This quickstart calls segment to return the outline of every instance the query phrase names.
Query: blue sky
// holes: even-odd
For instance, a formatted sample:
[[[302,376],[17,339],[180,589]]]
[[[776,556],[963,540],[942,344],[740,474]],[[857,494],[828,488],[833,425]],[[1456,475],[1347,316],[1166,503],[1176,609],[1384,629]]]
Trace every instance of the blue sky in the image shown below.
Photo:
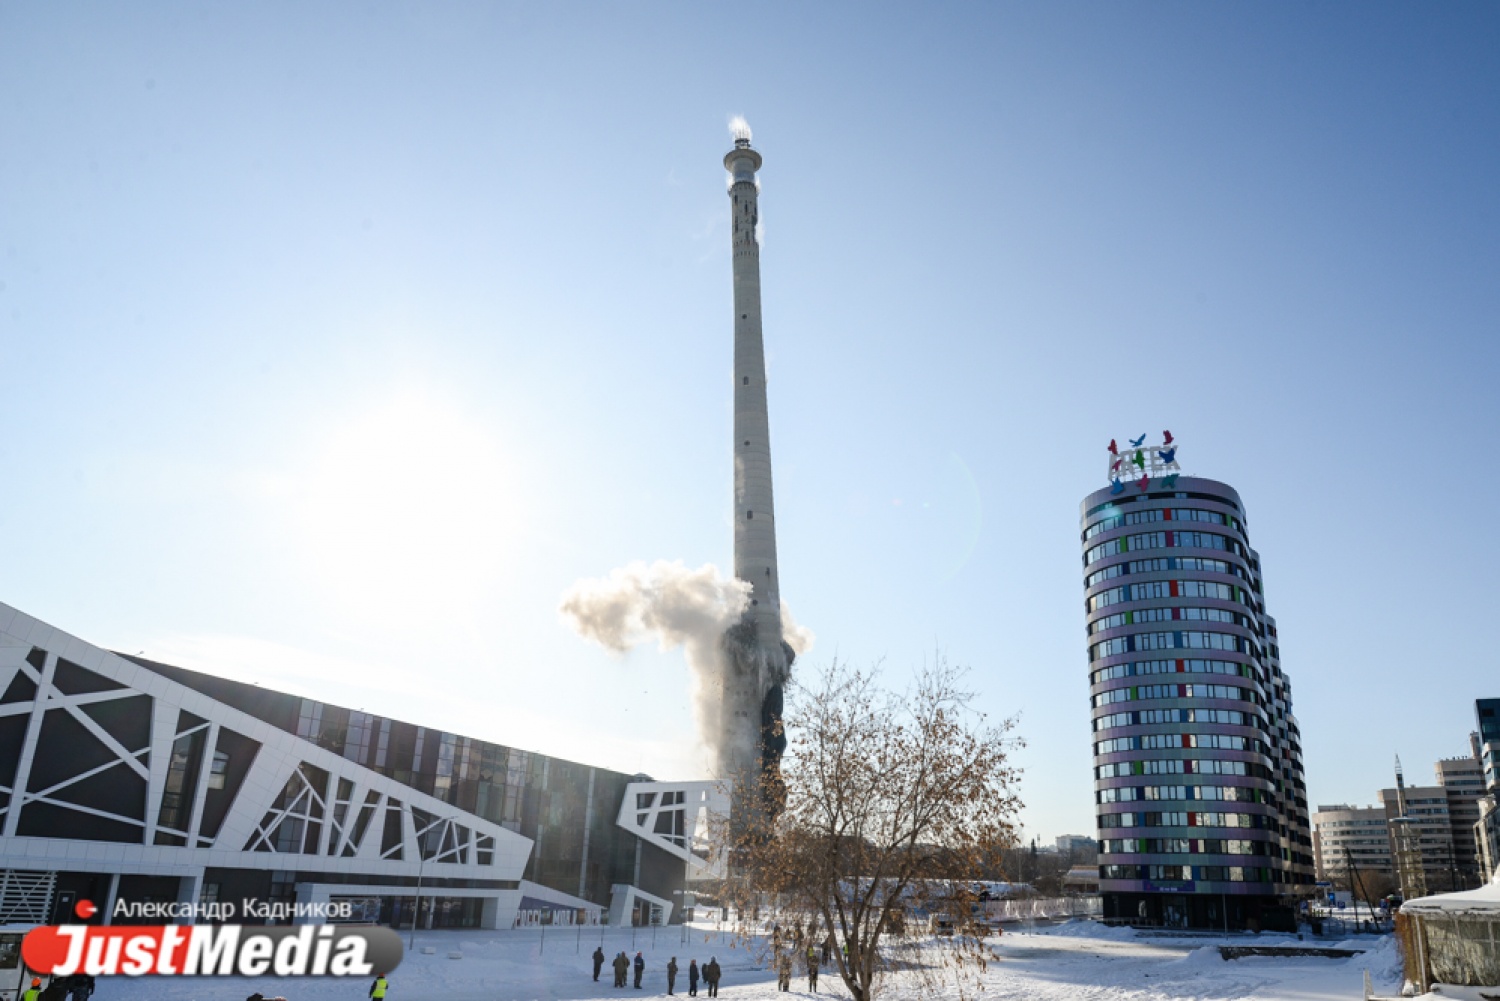
[[[727,564],[730,554],[730,277],[723,165],[729,115],[747,116],[762,154],[763,275],[783,595],[819,639],[804,664],[882,661],[893,685],[937,650],[969,666],[984,711],[1021,715],[1027,830],[1044,838],[1093,828],[1077,502],[1098,485],[1108,439],[1171,428],[1186,471],[1231,482],[1244,496],[1302,726],[1312,801],[1372,801],[1399,752],[1411,776],[1465,750],[1476,697],[1500,695],[1491,623],[1500,255],[1500,10],[1485,4],[684,5],[262,4],[247,6],[0,3],[0,459],[9,476],[0,501],[0,599],[92,641],[537,750],[667,777],[698,768],[681,654],[639,650],[621,661],[576,638],[557,619],[557,598],[572,582],[638,559]]]

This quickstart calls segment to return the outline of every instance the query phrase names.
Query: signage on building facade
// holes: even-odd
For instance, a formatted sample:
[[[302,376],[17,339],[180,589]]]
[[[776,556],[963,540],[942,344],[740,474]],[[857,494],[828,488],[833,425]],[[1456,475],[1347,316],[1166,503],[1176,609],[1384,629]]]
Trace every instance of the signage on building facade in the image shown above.
[[[1108,444],[1108,477],[1112,485],[1111,494],[1123,493],[1127,482],[1132,482],[1141,493],[1151,488],[1153,479],[1160,478],[1159,489],[1174,489],[1181,470],[1177,460],[1178,447],[1171,432],[1163,431],[1161,444],[1146,445],[1146,433],[1134,439],[1127,438],[1128,445],[1122,449],[1114,438]]]

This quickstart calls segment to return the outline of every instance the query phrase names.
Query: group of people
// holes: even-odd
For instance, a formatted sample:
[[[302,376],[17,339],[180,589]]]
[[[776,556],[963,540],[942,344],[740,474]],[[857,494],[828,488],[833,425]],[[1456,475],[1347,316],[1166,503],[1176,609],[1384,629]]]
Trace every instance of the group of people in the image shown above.
[[[779,991],[789,991],[793,972],[795,949],[778,949],[775,959]],[[826,944],[821,948],[809,945],[806,950],[805,961],[809,990],[816,994],[820,965],[820,958],[826,958]]]
[[[717,997],[722,971],[714,956],[700,968],[696,960],[691,960],[687,971],[688,987],[688,996],[697,997],[700,979],[706,987],[708,997]],[[634,988],[641,989],[646,965],[642,953],[637,951],[633,961],[621,950],[611,962],[614,975],[614,988],[626,987],[629,974],[634,969]],[[668,995],[674,994],[679,967],[674,955],[666,965]],[[593,953],[593,979],[597,982],[605,962],[605,955],[601,945]]]

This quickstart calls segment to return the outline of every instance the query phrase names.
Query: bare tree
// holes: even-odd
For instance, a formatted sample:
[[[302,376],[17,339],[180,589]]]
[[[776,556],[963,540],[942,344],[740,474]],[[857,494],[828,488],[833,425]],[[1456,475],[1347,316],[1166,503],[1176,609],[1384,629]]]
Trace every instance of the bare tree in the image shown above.
[[[1055,897],[1063,895],[1065,891],[1065,880],[1071,868],[1072,852],[1045,851],[1031,854],[1034,869],[1031,880],[1033,886],[1039,895]]]
[[[1361,870],[1353,888],[1355,897],[1362,900],[1373,909],[1385,898],[1396,892],[1397,884],[1392,874],[1379,870],[1366,871]]]
[[[1398,889],[1397,881],[1392,873],[1378,868],[1360,868],[1351,866],[1346,863],[1338,867],[1330,866],[1327,874],[1328,880],[1334,889],[1350,892],[1351,898],[1368,904],[1372,909],[1378,906],[1380,901]]]
[[[732,842],[728,892],[742,914],[742,932],[759,934],[779,969],[793,960],[802,968],[810,954],[844,982],[855,1001],[871,1001],[884,973],[900,971],[927,983],[956,979],[960,987],[975,982],[990,958],[973,920],[983,888],[974,881],[995,871],[1005,849],[1015,843],[1017,770],[1007,762],[1014,718],[992,725],[969,707],[971,695],[959,686],[964,673],[941,659],[921,672],[910,692],[883,690],[875,674],[834,663],[809,685],[796,687],[785,723],[789,744],[780,781],[764,791],[776,807],[742,827]]]

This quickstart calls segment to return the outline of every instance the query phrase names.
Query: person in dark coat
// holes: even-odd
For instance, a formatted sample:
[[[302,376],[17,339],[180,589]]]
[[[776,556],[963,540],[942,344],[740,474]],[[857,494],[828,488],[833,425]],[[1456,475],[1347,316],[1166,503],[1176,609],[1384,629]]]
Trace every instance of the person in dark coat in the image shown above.
[[[95,990],[95,977],[87,974],[76,974],[68,979],[68,985],[73,1001],[88,1001]]]
[[[696,959],[691,960],[688,972],[689,982],[689,996],[696,997],[698,992],[698,986],[700,978],[700,973]]]
[[[807,952],[807,971],[810,991],[816,994],[819,969],[819,958],[817,950],[813,947],[809,946]]]
[[[721,971],[720,967],[715,957],[711,957],[710,961],[703,967],[703,974],[708,990],[708,997],[717,997]]]
[[[674,992],[675,980],[678,970],[678,965],[674,956],[669,961],[666,967],[667,979],[667,994],[671,996]]]
[[[593,965],[593,980],[597,983],[605,960],[605,956],[601,947],[597,947],[592,955]]]
[[[634,986],[637,990],[642,988],[642,981],[645,965],[642,953],[638,951],[634,960]]]
[[[615,976],[614,987],[619,988],[625,987],[627,974],[630,964],[624,952],[622,950],[616,957],[613,962],[613,967]]]

